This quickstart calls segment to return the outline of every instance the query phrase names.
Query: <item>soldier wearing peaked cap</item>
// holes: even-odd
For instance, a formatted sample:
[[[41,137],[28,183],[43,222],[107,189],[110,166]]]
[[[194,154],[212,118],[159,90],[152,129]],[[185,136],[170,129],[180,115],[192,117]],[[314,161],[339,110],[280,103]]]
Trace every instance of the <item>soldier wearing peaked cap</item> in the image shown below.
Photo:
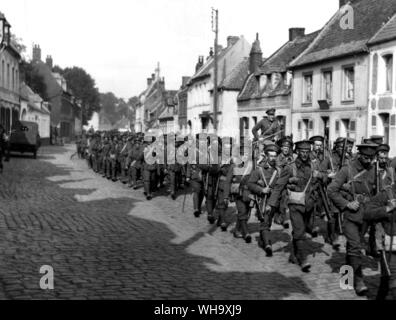
[[[308,262],[307,258],[308,254],[306,246],[307,234],[312,231],[312,216],[314,209],[314,205],[317,200],[315,192],[314,194],[316,180],[313,176],[313,170],[310,157],[312,142],[308,140],[296,142],[295,147],[298,155],[294,163],[286,167],[282,172],[274,189],[274,198],[278,198],[285,186],[288,189],[289,199],[288,205],[289,207],[293,231],[292,234],[292,253],[289,261],[293,263],[298,262],[303,272],[309,272],[311,266]]]
[[[279,153],[279,147],[275,144],[267,144],[264,148],[265,158],[264,156],[264,161],[260,162],[255,170],[251,174],[247,184],[250,191],[253,195],[255,204],[257,207],[260,223],[260,245],[265,251],[267,256],[272,256],[272,242],[270,232],[275,212],[276,212],[279,206],[279,202],[280,192],[277,193],[273,192],[282,170],[276,166],[276,160]]]
[[[354,272],[354,284],[355,290],[358,295],[364,295],[368,289],[364,282],[363,277],[362,265],[363,253],[362,233],[363,229],[363,212],[362,208],[374,194],[375,190],[375,169],[372,163],[374,159],[378,145],[372,144],[362,144],[357,146],[358,152],[357,158],[351,161],[339,171],[327,189],[330,198],[338,209],[343,213],[344,218],[343,227],[343,231],[347,241],[347,250],[346,263],[352,267]],[[349,192],[340,192],[345,189],[345,186],[349,186]]]
[[[255,140],[257,141],[259,138],[258,131],[261,131],[261,137],[265,140],[276,141],[280,135],[281,131],[281,127],[279,123],[275,117],[275,112],[277,111],[274,108],[270,109],[266,112],[268,116],[260,121],[253,127],[252,132]]]

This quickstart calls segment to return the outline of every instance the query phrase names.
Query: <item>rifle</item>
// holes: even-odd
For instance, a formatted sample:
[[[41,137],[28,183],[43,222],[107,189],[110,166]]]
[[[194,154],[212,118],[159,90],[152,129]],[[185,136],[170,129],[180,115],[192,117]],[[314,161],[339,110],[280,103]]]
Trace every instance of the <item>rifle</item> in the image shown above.
[[[345,138],[343,146],[342,156],[341,158],[340,165],[339,169],[341,170],[342,166],[343,167],[345,163],[346,154],[347,152],[347,138]]]

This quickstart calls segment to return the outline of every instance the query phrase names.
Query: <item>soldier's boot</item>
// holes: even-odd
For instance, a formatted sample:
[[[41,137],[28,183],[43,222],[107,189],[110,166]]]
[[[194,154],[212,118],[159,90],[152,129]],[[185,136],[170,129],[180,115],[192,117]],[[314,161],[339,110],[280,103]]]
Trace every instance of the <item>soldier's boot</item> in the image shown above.
[[[212,200],[207,200],[206,203],[206,205],[208,213],[207,219],[210,224],[214,224],[216,221],[216,219],[214,215],[214,209],[212,204]],[[219,222],[217,225],[219,226]]]
[[[226,232],[228,226],[225,219],[225,210],[224,208],[220,208],[219,210],[218,227],[219,225],[222,231],[222,232]]]
[[[269,238],[269,232],[266,230],[261,230],[260,233],[259,246],[266,252],[266,256],[270,258],[273,254],[272,248],[272,244]]]
[[[236,224],[233,234],[235,238],[244,238],[242,233],[241,230],[241,221],[239,218],[236,223]]]
[[[292,241],[290,243],[290,250],[289,263],[295,264],[299,263],[298,262],[296,255],[297,250],[296,243],[296,242],[293,238]]]
[[[201,214],[201,208],[199,198],[199,194],[198,192],[194,192],[193,195],[193,200],[194,216],[197,218],[199,218]]]
[[[392,297],[392,300],[396,300],[396,287],[394,287],[390,289]]]
[[[365,284],[363,278],[362,268],[361,261],[361,257],[357,256],[347,256],[347,263],[352,266],[354,273],[354,287],[355,291],[358,296],[362,296],[366,295],[368,291],[368,287]]]
[[[242,234],[242,236],[246,243],[251,243],[252,239],[251,235],[250,234],[248,229],[247,220],[241,220],[240,222]]]
[[[171,195],[172,200],[176,200],[176,196],[173,192]]]
[[[307,254],[305,246],[305,240],[297,240],[296,243],[296,248],[297,250],[296,255],[297,259],[302,271],[306,273],[308,273],[310,270],[311,266],[309,262],[307,260]]]

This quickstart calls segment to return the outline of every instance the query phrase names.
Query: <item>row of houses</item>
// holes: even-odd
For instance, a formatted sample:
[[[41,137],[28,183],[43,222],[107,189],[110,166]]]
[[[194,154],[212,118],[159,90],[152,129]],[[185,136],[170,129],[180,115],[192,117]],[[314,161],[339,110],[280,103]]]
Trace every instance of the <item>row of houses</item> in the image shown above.
[[[43,78],[46,88],[46,101],[36,93],[25,82],[25,76],[21,70],[22,58],[11,36],[11,25],[0,11],[0,123],[9,134],[15,121],[22,120],[36,122],[39,126],[39,131],[43,145],[50,142],[54,143],[56,138],[61,138],[65,141],[70,141],[76,135],[81,133],[81,105],[67,86],[67,82],[59,73],[53,72],[53,62],[51,56],[47,56],[45,63],[41,58],[41,49],[38,45],[34,45],[32,64],[35,72]]]
[[[242,37],[229,36],[225,47],[218,50],[218,135],[234,137],[237,141],[243,136],[252,136],[251,130],[266,114],[268,108],[276,108],[277,118],[287,135],[293,134],[295,140],[305,139],[313,135],[324,135],[330,142],[341,136],[349,136],[360,142],[362,138],[375,134],[383,135],[386,142],[396,141],[396,76],[394,58],[396,51],[396,0],[339,0],[339,9],[320,30],[307,34],[304,28],[290,28],[283,44],[270,57],[264,58],[261,50],[266,41],[257,35],[252,46]],[[146,131],[152,128],[162,128],[165,132],[186,133],[214,132],[213,100],[214,58],[212,48],[208,57],[199,56],[194,75],[182,78],[182,84],[178,92],[165,90],[164,78],[160,78],[158,72],[147,80],[147,89],[138,96],[140,102],[136,110],[135,131]],[[395,156],[396,148],[391,151]]]

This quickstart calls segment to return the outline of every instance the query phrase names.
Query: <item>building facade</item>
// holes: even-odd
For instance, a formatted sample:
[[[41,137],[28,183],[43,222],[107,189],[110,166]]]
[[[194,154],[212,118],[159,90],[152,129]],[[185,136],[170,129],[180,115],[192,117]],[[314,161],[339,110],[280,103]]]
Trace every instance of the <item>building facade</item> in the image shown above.
[[[43,100],[39,95],[32,91],[32,89],[23,82],[21,85],[20,93],[21,103],[21,120],[27,121],[34,122],[38,124],[40,138],[43,145],[47,145],[50,144],[50,113],[48,103]]]
[[[383,23],[387,22],[389,15],[395,13],[396,7],[396,2],[392,0],[362,0],[358,1],[352,1],[345,5],[345,1],[340,1],[340,7],[338,11],[324,27],[313,41],[289,66],[293,73],[292,112],[292,132],[295,133],[296,140],[308,138],[313,135],[324,135],[328,141],[334,141],[337,137],[346,136],[354,138],[359,144],[363,138],[368,136],[367,124],[369,109],[369,85],[370,57],[367,46],[368,42],[381,28]],[[348,12],[354,12],[354,22],[353,28],[344,28],[342,22]]]
[[[196,67],[196,72],[190,80],[188,84],[187,111],[187,124],[189,133],[193,134],[202,133],[214,133],[213,95],[214,83],[214,56],[212,50],[205,63],[202,55],[200,56]],[[248,57],[251,47],[244,37],[229,36],[227,39],[227,47],[223,49],[219,46],[218,57],[218,88],[220,89],[222,83],[243,60]],[[223,122],[223,115],[229,104],[228,98],[229,94],[225,94],[223,98],[219,96],[218,103],[219,107],[217,116],[218,122],[217,134],[221,136],[228,133],[228,128],[232,125]],[[236,114],[236,102],[231,104],[235,107]]]
[[[396,72],[394,60],[396,53],[396,15],[394,15],[390,21],[369,41],[370,53],[370,61],[369,94],[368,125],[367,129],[368,135],[383,135],[385,143],[391,144],[391,141],[396,141]],[[391,147],[390,156],[396,157],[396,149]]]
[[[7,133],[10,133],[11,129],[13,123],[20,118],[20,95],[19,91],[20,85],[20,72],[19,65],[21,57],[18,51],[10,39],[10,28],[4,30],[4,26],[9,25],[3,14],[0,11],[0,18],[2,21],[0,43],[0,123],[5,129]]]
[[[51,134],[55,137],[60,138],[68,142],[74,139],[75,135],[80,134],[82,129],[81,122],[81,108],[78,104],[70,89],[68,88],[66,80],[60,74],[52,72],[53,64],[52,56],[47,56],[45,64],[41,59],[41,50],[38,45],[34,45],[33,50],[33,57],[32,62],[34,67],[43,78],[46,85],[46,93],[51,111]]]
[[[283,131],[280,135],[289,135],[292,133],[291,120],[291,88],[292,74],[286,69],[291,60],[305,50],[316,36],[317,32],[307,35],[304,28],[291,28],[289,31],[289,40],[267,59],[263,59],[258,33],[255,41],[252,46],[249,61],[249,75],[238,97],[239,134],[241,138],[246,137],[253,138],[252,129],[262,119],[267,116],[266,112],[272,108],[276,109],[277,120],[280,124]]]

